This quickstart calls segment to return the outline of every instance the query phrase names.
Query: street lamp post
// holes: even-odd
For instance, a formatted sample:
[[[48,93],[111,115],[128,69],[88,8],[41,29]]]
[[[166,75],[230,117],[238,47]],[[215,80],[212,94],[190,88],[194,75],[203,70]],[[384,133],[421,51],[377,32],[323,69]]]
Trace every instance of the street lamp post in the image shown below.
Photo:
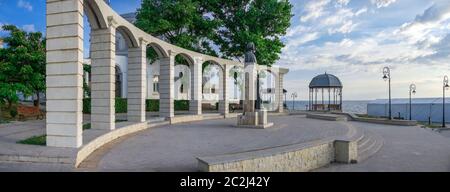
[[[383,72],[383,79],[386,81],[388,81],[389,89],[389,120],[392,120],[392,110],[391,106],[392,108],[391,97],[391,79],[390,68],[388,67],[384,67]]]
[[[443,111],[442,115],[443,113],[442,122],[442,127],[444,128],[446,127],[445,116],[445,93],[446,89],[448,89],[450,87],[448,83],[449,83],[448,76],[446,76],[448,75],[444,76],[443,87]]]
[[[416,92],[416,86],[415,84],[411,84],[410,86],[409,95],[409,120],[412,120],[412,94],[415,94]]]
[[[291,96],[293,100],[292,99],[293,103],[292,106],[293,104],[293,112],[295,109],[295,98],[299,97],[298,96],[296,92],[295,92],[291,94]]]

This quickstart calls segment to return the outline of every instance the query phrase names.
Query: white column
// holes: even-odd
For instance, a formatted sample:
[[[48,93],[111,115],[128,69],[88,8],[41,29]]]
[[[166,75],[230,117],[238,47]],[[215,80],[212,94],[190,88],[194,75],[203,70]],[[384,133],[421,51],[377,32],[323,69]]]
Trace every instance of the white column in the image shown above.
[[[91,121],[92,129],[111,130],[115,130],[115,79],[115,40],[116,30],[114,27],[110,27],[105,29],[92,30],[91,35],[91,51],[92,69],[91,102]]]
[[[223,71],[221,75],[220,83],[220,91],[219,100],[220,98],[219,105],[219,112],[223,115],[228,115],[229,113],[228,89],[228,83],[227,78],[229,75],[229,68],[227,65],[223,65]]]
[[[284,112],[283,98],[284,82],[284,74],[280,73],[279,72],[276,82],[276,100],[278,103],[278,108],[277,112],[282,113]]]
[[[196,58],[194,64],[190,66],[191,72],[191,91],[190,89],[191,95],[190,103],[189,105],[190,109],[189,109],[192,114],[197,115],[201,115],[202,113],[202,68],[203,62],[202,58]]]
[[[128,58],[129,56],[128,69],[128,92],[127,96],[128,100],[128,121],[135,122],[144,122],[146,119],[145,107],[146,93],[146,78],[147,74],[146,55],[146,47],[144,43],[141,47],[134,48],[130,48]]]
[[[47,30],[46,43],[47,47],[46,60],[46,88],[47,107],[46,122],[47,146],[77,148],[82,145],[82,105],[83,91],[82,87],[83,79],[83,14],[83,0],[47,0],[46,3],[47,13],[46,11]]]
[[[159,78],[160,86],[159,92],[160,94],[160,116],[169,119],[173,117],[174,117],[174,72],[175,54],[171,53],[169,53],[169,57],[163,58],[160,59],[160,80]]]

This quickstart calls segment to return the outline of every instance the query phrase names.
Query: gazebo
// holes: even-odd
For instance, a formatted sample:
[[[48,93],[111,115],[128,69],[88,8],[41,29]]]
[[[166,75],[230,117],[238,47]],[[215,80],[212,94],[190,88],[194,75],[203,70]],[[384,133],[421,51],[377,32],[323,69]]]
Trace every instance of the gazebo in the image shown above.
[[[342,92],[343,86],[340,80],[335,75],[325,73],[314,77],[310,83],[309,88],[310,89],[309,94],[309,111],[342,111]],[[326,97],[328,97],[328,102],[326,102]]]

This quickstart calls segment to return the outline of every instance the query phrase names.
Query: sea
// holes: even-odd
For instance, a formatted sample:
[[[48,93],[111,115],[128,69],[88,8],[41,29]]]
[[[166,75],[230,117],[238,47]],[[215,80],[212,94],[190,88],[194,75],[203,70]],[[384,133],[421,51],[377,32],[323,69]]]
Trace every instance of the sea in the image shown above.
[[[367,104],[371,101],[361,101],[357,100],[359,101],[343,101],[343,112],[350,113],[363,114],[367,114]],[[288,101],[286,102],[288,109],[301,110],[307,110],[308,104],[310,102],[306,101]]]

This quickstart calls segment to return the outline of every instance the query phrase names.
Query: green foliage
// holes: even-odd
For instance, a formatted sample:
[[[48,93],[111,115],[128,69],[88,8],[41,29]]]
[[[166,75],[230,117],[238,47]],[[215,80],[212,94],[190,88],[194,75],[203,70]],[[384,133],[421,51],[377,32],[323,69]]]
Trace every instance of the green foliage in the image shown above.
[[[120,98],[116,98],[115,101],[115,109],[116,113],[126,113],[127,111],[127,99]],[[83,113],[86,114],[90,114],[91,112],[91,100],[90,98],[87,98],[83,99]]]
[[[176,111],[189,111],[189,100],[175,100],[174,103],[174,107]]]
[[[88,123],[83,125],[83,130],[87,130],[91,129],[92,125],[91,123]]]
[[[188,49],[206,54],[227,58],[238,59],[242,57],[246,50],[246,46],[250,41],[256,44],[256,55],[259,64],[264,65],[271,65],[279,59],[279,55],[284,45],[280,39],[286,32],[290,25],[292,6],[288,0],[210,0],[206,1],[200,0],[143,0],[141,8],[138,11],[136,25],[143,30],[168,42],[179,46]],[[151,60],[157,57],[155,53],[151,51],[148,55]],[[215,44],[220,50],[213,49]]]
[[[45,40],[40,32],[26,32],[13,25],[5,25],[1,28],[9,34],[3,39],[7,46],[6,48],[0,49],[0,100],[6,101],[10,105],[18,100],[16,93],[21,91],[24,95],[28,96],[36,94],[39,104],[39,93],[45,91],[46,51],[45,44]]]
[[[89,82],[86,82],[86,78],[83,78],[83,89],[84,97],[90,98],[91,96],[91,89],[89,85]],[[83,64],[83,67],[84,75],[87,75],[87,73],[91,74],[91,66],[86,64]]]
[[[115,103],[116,114],[117,113],[127,113],[127,99],[121,98],[116,98]],[[159,110],[159,100],[150,99],[146,99],[146,111],[149,112],[158,112]],[[188,111],[189,109],[189,101],[187,100],[175,100],[174,103],[175,110],[180,111]],[[91,100],[90,98],[87,98],[83,99],[83,113],[86,114],[90,114],[91,112]]]
[[[143,0],[140,9],[138,9],[137,20],[135,24],[137,26],[146,32],[155,36],[160,37],[164,40],[172,44],[195,51],[205,53],[212,55],[217,55],[208,40],[211,39],[214,34],[214,29],[217,28],[219,23],[215,20],[206,19],[203,17],[207,12],[202,5],[202,1],[196,0],[180,0],[176,1],[170,0]],[[157,57],[154,52],[147,52],[148,58],[152,60]]]
[[[146,102],[146,111],[149,112],[158,112],[159,110],[159,100],[147,99]]]
[[[121,98],[116,98],[115,101],[115,112],[118,113],[127,113],[127,99]]]
[[[13,118],[16,118],[18,114],[17,108],[12,108],[11,110],[10,108],[9,114],[10,112],[10,116]]]
[[[19,141],[16,143],[30,145],[34,145],[45,146],[46,144],[46,135],[43,135],[39,136],[35,136],[28,138],[24,140]]]
[[[89,98],[84,98],[83,101],[83,113],[86,114],[90,114],[91,112],[91,99]]]

